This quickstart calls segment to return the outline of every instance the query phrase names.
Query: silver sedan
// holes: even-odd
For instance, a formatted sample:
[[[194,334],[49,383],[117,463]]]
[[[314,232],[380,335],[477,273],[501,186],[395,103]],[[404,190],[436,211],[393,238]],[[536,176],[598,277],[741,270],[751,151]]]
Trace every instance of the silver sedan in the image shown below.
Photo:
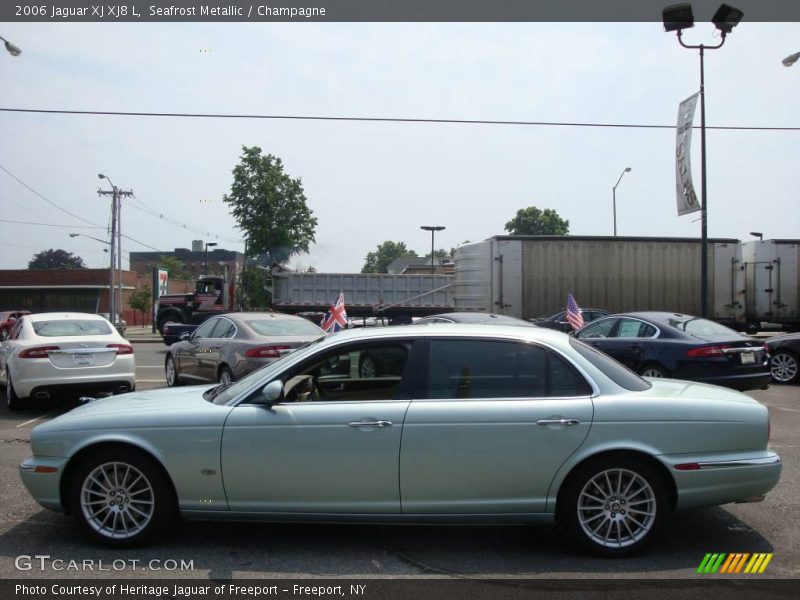
[[[165,358],[165,378],[169,386],[176,386],[184,383],[197,384],[211,382],[230,383],[274,361],[283,355],[326,335],[321,328],[307,320],[296,316],[278,313],[230,313],[210,318],[183,339],[170,347]]]
[[[118,548],[142,543],[165,531],[176,518],[312,522],[533,524],[560,521],[564,531],[585,549],[611,557],[636,553],[650,542],[673,510],[761,499],[778,483],[782,459],[768,448],[769,420],[767,408],[742,393],[711,385],[667,379],[645,380],[596,349],[560,332],[532,327],[452,325],[439,327],[414,326],[352,330],[325,337],[230,385],[157,390],[98,400],[36,427],[31,434],[32,457],[20,464],[22,479],[34,498],[46,508],[71,513],[90,538]],[[367,353],[387,368],[380,371],[358,368]]]

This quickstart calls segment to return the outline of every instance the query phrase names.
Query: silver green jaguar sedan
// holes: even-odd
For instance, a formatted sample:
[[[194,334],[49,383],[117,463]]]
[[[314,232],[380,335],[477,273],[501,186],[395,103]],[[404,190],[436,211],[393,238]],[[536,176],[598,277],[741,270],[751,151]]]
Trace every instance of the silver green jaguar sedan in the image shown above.
[[[307,345],[235,383],[132,393],[94,401],[34,428],[31,438],[33,456],[20,464],[21,476],[30,493],[43,507],[71,514],[89,537],[116,548],[141,544],[164,532],[179,513],[185,519],[394,523],[545,523],[558,520],[579,545],[606,556],[625,556],[641,550],[675,509],[759,500],[778,483],[782,459],[768,449],[769,423],[767,408],[742,393],[710,385],[669,379],[645,380],[598,351],[562,333],[541,328],[448,324],[343,331]]]

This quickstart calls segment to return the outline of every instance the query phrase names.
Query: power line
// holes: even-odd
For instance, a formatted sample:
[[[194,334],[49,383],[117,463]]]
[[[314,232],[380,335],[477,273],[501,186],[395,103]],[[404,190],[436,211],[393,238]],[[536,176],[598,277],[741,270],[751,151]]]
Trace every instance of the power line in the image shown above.
[[[91,221],[85,219],[71,212],[50,200],[30,186],[8,170],[7,168],[0,164],[0,169],[1,169],[23,186],[30,191],[56,208],[69,215],[83,222],[102,228],[103,227]]]
[[[135,195],[132,199],[141,206],[130,204],[128,206],[167,222],[177,227],[202,235],[215,238],[215,239],[232,243],[241,243],[241,241],[223,237],[179,221],[171,217],[163,212],[153,208],[138,199]]]
[[[0,222],[7,223],[23,225],[41,226],[54,227],[68,229],[106,229],[101,226],[88,226],[66,225],[60,225],[56,224],[22,221],[4,219],[0,219]]]
[[[247,119],[331,121],[436,124],[497,125],[528,126],[584,127],[599,128],[664,129],[675,129],[675,125],[637,124],[589,122],[533,121],[511,120],[460,119],[443,118],[439,119],[425,118],[342,116],[291,115],[209,113],[135,112],[111,111],[0,108],[0,112],[76,115],[119,116],[146,117]],[[800,131],[800,127],[726,126],[706,126],[706,130],[761,131]]]

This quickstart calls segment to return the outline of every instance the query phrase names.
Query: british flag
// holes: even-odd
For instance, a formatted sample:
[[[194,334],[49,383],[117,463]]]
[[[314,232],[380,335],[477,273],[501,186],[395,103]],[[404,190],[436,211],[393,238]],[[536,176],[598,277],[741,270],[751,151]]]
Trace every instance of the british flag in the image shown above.
[[[347,328],[347,318],[344,301],[343,292],[340,292],[339,296],[329,311],[324,316],[320,325],[323,330],[327,333],[334,333]]]

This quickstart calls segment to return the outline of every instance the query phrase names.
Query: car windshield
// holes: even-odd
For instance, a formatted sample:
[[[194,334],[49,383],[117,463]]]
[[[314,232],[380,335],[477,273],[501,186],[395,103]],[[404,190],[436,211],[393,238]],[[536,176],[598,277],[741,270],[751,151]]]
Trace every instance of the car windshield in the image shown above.
[[[666,319],[666,323],[673,327],[690,335],[705,340],[726,339],[742,337],[746,337],[736,331],[711,320],[694,317],[671,317]]]
[[[606,354],[572,337],[568,340],[572,346],[577,352],[616,384],[630,391],[643,391],[648,389],[653,386],[648,382],[629,369]]]
[[[222,405],[227,404],[244,392],[256,387],[260,382],[267,383],[273,374],[280,371],[289,361],[293,361],[296,357],[301,357],[314,350],[318,344],[328,338],[322,337],[288,354],[249,374],[238,381],[230,384],[221,384],[206,391],[203,395],[204,399],[215,404]]]
[[[253,320],[244,321],[257,333],[266,336],[304,336],[323,335],[323,331],[319,327],[304,319],[276,319]]]
[[[101,335],[110,335],[113,333],[111,327],[106,321],[94,320],[84,320],[76,319],[72,320],[62,319],[50,321],[36,321],[32,323],[35,334],[42,337],[92,336]]]

